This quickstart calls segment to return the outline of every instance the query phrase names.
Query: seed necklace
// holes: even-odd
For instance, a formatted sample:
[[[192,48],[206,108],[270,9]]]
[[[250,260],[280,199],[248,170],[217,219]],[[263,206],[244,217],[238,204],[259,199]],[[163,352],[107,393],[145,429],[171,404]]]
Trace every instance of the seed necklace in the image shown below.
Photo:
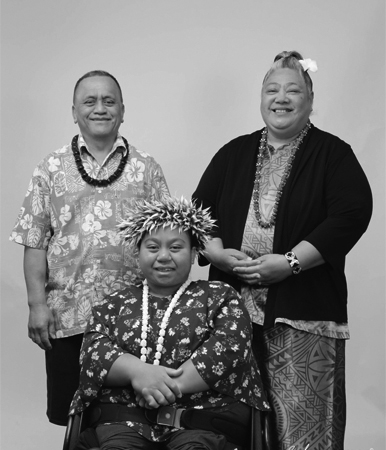
[[[256,164],[256,171],[253,191],[252,196],[254,209],[257,221],[260,227],[267,229],[273,227],[275,223],[279,203],[284,187],[290,174],[294,158],[297,151],[304,138],[311,127],[311,123],[308,121],[306,125],[300,133],[288,159],[281,181],[277,190],[276,196],[270,220],[266,222],[262,218],[260,210],[260,183],[261,179],[263,162],[265,154],[268,150],[267,141],[267,127],[262,132],[259,147],[259,151]]]
[[[189,277],[178,290],[172,299],[163,317],[160,327],[159,333],[153,365],[159,365],[162,355],[165,331],[170,319],[170,317],[179,299],[183,294],[191,282]],[[147,335],[149,315],[148,312],[148,306],[149,288],[146,278],[143,283],[142,310],[142,317],[141,340],[140,344],[141,348],[141,361],[146,362],[148,353],[147,344]]]
[[[121,160],[116,170],[111,176],[106,179],[96,179],[87,174],[86,170],[85,170],[77,144],[79,135],[76,135],[72,140],[71,146],[74,156],[78,171],[84,181],[88,184],[99,187],[99,188],[108,186],[109,185],[119,178],[122,174],[128,158],[129,154],[129,147],[128,143],[126,139],[122,137],[126,148],[126,154],[121,156]]]

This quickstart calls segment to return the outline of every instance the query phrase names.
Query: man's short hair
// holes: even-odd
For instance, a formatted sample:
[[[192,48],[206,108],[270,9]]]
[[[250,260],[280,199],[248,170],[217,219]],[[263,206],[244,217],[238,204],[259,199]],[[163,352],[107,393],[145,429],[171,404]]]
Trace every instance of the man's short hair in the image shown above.
[[[88,72],[81,77],[76,83],[74,90],[73,99],[74,104],[75,102],[75,97],[77,89],[81,81],[87,78],[97,76],[104,76],[109,77],[114,80],[118,87],[120,94],[122,103],[123,101],[123,97],[121,88],[117,80],[114,76],[107,72],[102,70],[95,70]]]

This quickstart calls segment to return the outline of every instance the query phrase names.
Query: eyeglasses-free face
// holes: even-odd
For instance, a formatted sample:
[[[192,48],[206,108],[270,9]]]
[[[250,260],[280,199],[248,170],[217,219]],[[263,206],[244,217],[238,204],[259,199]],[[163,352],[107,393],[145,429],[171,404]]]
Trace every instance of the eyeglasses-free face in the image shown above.
[[[186,280],[188,277],[196,255],[196,249],[191,247],[191,240],[188,232],[179,232],[177,228],[172,229],[168,227],[166,228],[159,228],[154,232],[146,234],[141,242],[139,250],[139,265],[148,283],[149,287],[150,293],[160,296],[164,296],[173,295]]]
[[[310,94],[303,78],[297,70],[286,68],[282,68],[274,70],[262,87],[261,98],[261,113],[264,121],[268,129],[268,134],[278,139],[286,139],[290,140],[295,137],[303,129],[307,122],[312,111],[313,99],[313,94]]]
[[[118,86],[112,78],[105,76],[95,76],[83,79],[80,83],[75,94],[74,104],[72,108],[73,117],[86,141],[91,140],[114,140],[116,137],[124,116],[124,106],[121,99],[121,95]]]

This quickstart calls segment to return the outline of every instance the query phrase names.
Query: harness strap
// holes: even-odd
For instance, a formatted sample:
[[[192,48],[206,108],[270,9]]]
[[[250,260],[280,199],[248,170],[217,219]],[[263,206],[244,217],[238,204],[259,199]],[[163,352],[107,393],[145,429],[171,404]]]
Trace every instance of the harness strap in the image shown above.
[[[148,410],[137,407],[132,407],[130,408],[124,405],[114,404],[106,404],[100,403],[100,404],[90,407],[88,414],[90,426],[95,427],[100,424],[114,422],[130,421],[152,425],[156,424],[170,426],[176,428],[182,428],[181,421],[181,414],[186,411],[183,409],[178,409],[168,406],[164,406],[157,409]]]
[[[250,413],[250,408],[244,404],[232,405],[234,410],[229,410],[225,407],[217,410],[192,408],[188,409],[178,409],[168,406],[164,406],[157,409],[147,410],[143,408],[135,407],[130,408],[124,405],[100,403],[88,409],[89,426],[94,427],[103,423],[131,421],[151,425],[157,424],[164,425],[176,428],[193,429],[199,429],[213,432],[224,435],[228,441],[237,445],[244,445],[248,441],[250,420],[248,415],[244,415]]]
[[[141,408],[129,408],[125,405],[113,404],[104,404],[100,403],[100,404],[94,406],[90,406],[89,410],[87,410],[88,415],[89,427],[95,427],[100,424],[112,422],[121,422],[130,421],[142,423],[149,424],[149,420],[145,417],[145,410]]]

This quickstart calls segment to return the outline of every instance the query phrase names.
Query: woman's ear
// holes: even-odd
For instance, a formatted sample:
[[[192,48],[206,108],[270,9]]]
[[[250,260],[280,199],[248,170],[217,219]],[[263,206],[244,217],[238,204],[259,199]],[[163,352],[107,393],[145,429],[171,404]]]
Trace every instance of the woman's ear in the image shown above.
[[[191,256],[191,265],[193,265],[195,261],[197,255],[197,251],[195,247],[192,247]]]

